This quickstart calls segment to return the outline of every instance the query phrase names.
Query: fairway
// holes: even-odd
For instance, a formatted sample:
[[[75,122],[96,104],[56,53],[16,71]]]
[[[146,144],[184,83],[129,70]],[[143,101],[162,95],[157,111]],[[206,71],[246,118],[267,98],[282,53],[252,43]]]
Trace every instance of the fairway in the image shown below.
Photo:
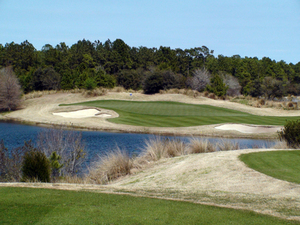
[[[248,211],[229,209],[184,202],[156,199],[136,197],[125,195],[113,195],[80,191],[67,191],[47,189],[0,187],[0,212],[1,224],[181,224],[267,224],[300,224],[298,223],[285,220]]]
[[[212,106],[206,105],[198,105],[175,102],[169,102],[165,101],[153,102],[110,100],[99,100],[97,101],[92,101],[73,104],[71,105],[81,105],[101,108],[113,110],[119,114],[118,118],[107,119],[111,122],[119,124],[123,124],[139,126],[156,127],[184,127],[204,125],[227,123],[238,123],[260,125],[284,125],[287,120],[293,120],[300,119],[300,117],[284,117],[262,116],[258,116],[235,110]]]
[[[300,184],[300,150],[294,150],[292,151],[279,151],[261,152],[245,154],[241,154],[240,158],[243,162],[251,168],[260,172],[278,179],[284,180]]]

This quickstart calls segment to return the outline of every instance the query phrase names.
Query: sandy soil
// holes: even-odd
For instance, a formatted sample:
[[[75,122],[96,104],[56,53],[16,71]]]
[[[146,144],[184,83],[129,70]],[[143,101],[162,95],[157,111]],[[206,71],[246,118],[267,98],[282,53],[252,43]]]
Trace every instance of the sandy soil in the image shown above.
[[[261,133],[255,132],[249,133],[243,133],[239,130],[235,129],[225,130],[214,128],[219,125],[198,126],[179,128],[173,128],[141,127],[117,124],[111,123],[107,121],[105,115],[111,115],[111,118],[119,116],[116,112],[102,109],[94,109],[94,111],[99,110],[99,113],[105,116],[96,116],[92,115],[91,117],[79,116],[81,118],[72,118],[72,116],[65,116],[71,114],[59,114],[64,116],[60,116],[56,113],[62,113],[81,110],[91,109],[92,108],[81,106],[76,106],[60,107],[59,104],[68,103],[74,103],[84,101],[103,99],[117,99],[126,100],[149,101],[176,101],[185,103],[200,104],[205,104],[233,109],[264,116],[270,115],[277,116],[300,116],[300,111],[290,111],[268,108],[256,108],[228,101],[216,100],[200,97],[194,98],[179,94],[166,94],[146,95],[135,93],[131,96],[127,93],[115,93],[113,92],[103,96],[92,98],[85,98],[80,94],[62,93],[49,95],[45,95],[39,98],[27,100],[23,103],[23,109],[1,116],[5,119],[11,119],[19,121],[28,122],[37,125],[46,125],[51,126],[55,125],[70,126],[78,128],[97,130],[101,130],[122,132],[150,133],[176,135],[195,135],[204,136],[227,137],[256,138],[274,138],[278,136],[274,131],[282,128],[277,126],[270,132],[265,129],[261,129]]]

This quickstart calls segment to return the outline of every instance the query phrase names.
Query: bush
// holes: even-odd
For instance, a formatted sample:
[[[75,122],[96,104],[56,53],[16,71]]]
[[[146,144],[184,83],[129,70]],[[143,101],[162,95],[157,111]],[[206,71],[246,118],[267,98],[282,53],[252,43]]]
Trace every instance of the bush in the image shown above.
[[[163,86],[164,81],[163,79],[163,75],[159,72],[157,71],[155,72],[146,78],[143,89],[146,95],[147,94],[152,94],[159,93],[160,90],[164,89]]]
[[[3,140],[1,140],[0,143],[0,182],[16,182],[20,181],[21,177],[21,171],[23,159],[26,152],[30,151],[30,150],[32,146],[31,141],[27,142],[25,142],[24,146],[8,150],[5,146]]]
[[[44,153],[33,147],[30,151],[25,154],[24,159],[22,166],[22,181],[35,181],[46,182],[50,182],[51,167],[48,159]]]
[[[94,79],[92,78],[87,78],[84,83],[84,86],[86,90],[92,90],[96,88],[96,84]]]
[[[285,125],[283,130],[278,133],[280,140],[282,140],[286,141],[288,146],[294,148],[298,148],[300,145],[300,121],[298,120],[294,121],[287,121],[287,123]]]

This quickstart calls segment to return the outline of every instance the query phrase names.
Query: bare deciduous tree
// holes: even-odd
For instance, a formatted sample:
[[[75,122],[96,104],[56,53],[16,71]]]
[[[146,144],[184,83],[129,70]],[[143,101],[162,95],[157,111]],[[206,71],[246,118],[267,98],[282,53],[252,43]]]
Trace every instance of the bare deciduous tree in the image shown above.
[[[21,89],[19,83],[19,82],[13,71],[11,67],[7,67],[0,70],[0,111],[10,111],[16,109],[20,104],[21,93]]]
[[[210,84],[211,76],[211,74],[204,68],[200,69],[196,69],[193,73],[193,77],[191,78],[187,81],[187,85],[191,87],[193,90],[202,91],[205,89],[208,84]]]
[[[226,95],[233,96],[237,96],[241,94],[241,86],[237,78],[229,74],[222,74],[221,76],[223,80],[223,81],[228,88],[226,94]]]
[[[68,175],[73,176],[78,173],[81,172],[82,166],[85,160],[85,156],[86,154],[84,150],[84,145],[82,141],[82,136],[80,132],[72,131],[65,131],[61,129],[52,129],[39,133],[37,143],[38,148],[45,153],[45,155],[49,158],[54,151],[61,157],[58,163],[63,164],[59,175]]]

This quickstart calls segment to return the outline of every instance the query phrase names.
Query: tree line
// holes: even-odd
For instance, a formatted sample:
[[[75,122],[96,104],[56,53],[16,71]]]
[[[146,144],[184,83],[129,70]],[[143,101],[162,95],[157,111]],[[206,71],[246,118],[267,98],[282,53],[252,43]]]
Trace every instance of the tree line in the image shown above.
[[[50,90],[82,88],[91,89],[98,87],[105,87],[110,88],[118,85],[128,89],[138,90],[143,89],[145,93],[153,93],[172,88],[189,88],[200,91],[206,90],[215,93],[220,96],[225,95],[242,94],[256,96],[264,96],[268,98],[279,97],[289,94],[297,96],[300,92],[300,62],[296,64],[286,62],[282,60],[278,62],[267,57],[260,59],[256,57],[243,57],[236,55],[229,57],[221,55],[214,56],[213,51],[205,46],[186,49],[163,47],[156,48],[140,47],[131,47],[119,38],[112,42],[109,39],[103,43],[99,41],[91,41],[83,39],[69,47],[63,42],[54,46],[47,44],[43,46],[41,50],[37,50],[30,42],[26,41],[19,44],[12,42],[4,45],[0,44],[0,69],[11,66],[19,81],[24,93],[36,90]]]

